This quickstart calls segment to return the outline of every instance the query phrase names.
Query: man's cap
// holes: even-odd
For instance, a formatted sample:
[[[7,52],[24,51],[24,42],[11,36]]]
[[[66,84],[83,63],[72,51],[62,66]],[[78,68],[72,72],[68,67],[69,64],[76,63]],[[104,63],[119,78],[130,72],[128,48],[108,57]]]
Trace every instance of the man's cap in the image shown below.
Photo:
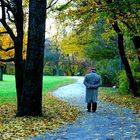
[[[96,68],[92,68],[91,70],[96,70]]]

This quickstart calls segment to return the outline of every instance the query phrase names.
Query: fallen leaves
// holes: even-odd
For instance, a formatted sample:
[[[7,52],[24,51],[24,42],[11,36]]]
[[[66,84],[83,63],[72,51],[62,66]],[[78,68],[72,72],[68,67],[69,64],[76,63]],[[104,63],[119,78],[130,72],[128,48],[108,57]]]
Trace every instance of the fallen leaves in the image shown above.
[[[2,140],[6,140],[27,139],[32,136],[35,136],[46,131],[52,131],[57,128],[61,126],[59,125],[66,124],[73,121],[77,118],[79,113],[78,110],[64,102],[59,100],[54,97],[50,95],[48,95],[43,97],[43,116],[41,117],[15,117],[16,109],[16,105],[5,104],[0,106],[0,139]]]
[[[104,94],[106,93],[101,92],[99,95],[99,98],[105,101],[117,104],[121,106],[126,107],[132,109],[135,113],[140,114],[140,98],[131,96],[132,95],[121,95],[117,94],[113,96],[109,95]]]

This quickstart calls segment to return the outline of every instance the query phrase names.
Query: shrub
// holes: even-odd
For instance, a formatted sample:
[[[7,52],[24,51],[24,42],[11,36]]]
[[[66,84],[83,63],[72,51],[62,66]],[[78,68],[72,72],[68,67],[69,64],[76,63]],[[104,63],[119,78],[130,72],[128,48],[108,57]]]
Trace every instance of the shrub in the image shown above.
[[[46,64],[43,69],[43,74],[46,75],[53,75],[52,72],[51,68],[50,70],[49,68]]]
[[[119,92],[122,94],[126,94],[130,93],[128,80],[127,79],[125,71],[120,71],[119,75],[118,76],[118,80]]]
[[[103,86],[110,86],[108,87],[112,86],[117,85],[118,81],[117,82],[118,78],[117,80],[117,73],[119,69],[120,71],[120,66],[119,62],[120,63],[119,59],[107,59],[105,60],[106,59],[99,61],[96,63],[97,74],[98,73],[101,75]]]
[[[8,63],[6,66],[6,68],[5,73],[11,75],[15,74],[15,67],[13,63]]]
[[[140,72],[135,72],[134,75],[134,79],[135,77],[138,87],[138,91],[140,97],[140,85],[139,87],[140,83]]]

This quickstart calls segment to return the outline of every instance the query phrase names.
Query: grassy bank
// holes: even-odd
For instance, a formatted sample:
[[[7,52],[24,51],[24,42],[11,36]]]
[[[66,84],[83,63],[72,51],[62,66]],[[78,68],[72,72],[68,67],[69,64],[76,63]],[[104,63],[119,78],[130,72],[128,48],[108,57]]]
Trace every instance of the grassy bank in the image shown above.
[[[125,107],[126,107],[133,110],[134,112],[140,114],[140,98],[134,97],[132,95],[126,94],[125,95],[119,94],[119,93],[118,89],[108,88],[104,88],[104,87],[100,89],[100,91],[99,98],[105,101],[120,105],[120,106]]]
[[[43,95],[44,93],[43,100],[43,116],[41,117],[21,117],[19,118],[15,117],[16,111],[16,102],[15,85],[14,76],[5,75],[4,77],[4,81],[0,81],[0,103],[1,101],[0,108],[0,140],[12,140],[21,139],[19,140],[25,139],[29,139],[29,137],[39,135],[37,134],[42,133],[46,131],[52,131],[57,128],[61,126],[60,125],[69,123],[77,119],[79,112],[77,109],[58,99],[47,93],[49,93],[60,86],[68,84],[73,82],[73,79],[71,79],[64,77],[54,77],[44,76],[43,85]]]

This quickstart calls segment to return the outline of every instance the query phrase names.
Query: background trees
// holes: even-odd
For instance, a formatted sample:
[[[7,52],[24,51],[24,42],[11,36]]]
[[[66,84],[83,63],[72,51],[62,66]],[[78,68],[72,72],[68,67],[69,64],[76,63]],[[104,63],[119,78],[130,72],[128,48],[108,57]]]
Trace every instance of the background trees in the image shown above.
[[[55,42],[52,40],[46,39],[45,42],[45,47],[44,54],[45,52],[44,61],[44,74],[51,75],[61,75],[60,72],[60,68],[59,64],[60,54],[58,47],[57,47]]]
[[[121,59],[121,63],[123,63],[124,69],[125,70],[128,81],[129,88],[133,94],[135,96],[139,96],[138,85],[136,77],[134,77],[135,73],[137,73],[137,70],[132,68],[130,65],[131,60],[131,64],[136,62],[137,63],[139,59],[139,47],[135,45],[134,39],[136,35],[137,41],[138,44],[139,28],[139,19],[139,5],[137,0],[131,1],[100,1],[96,0],[92,1],[88,0],[82,1],[77,1],[71,2],[67,8],[64,6],[65,8],[56,8],[61,11],[59,17],[61,21],[62,21],[68,26],[72,26],[72,29],[78,37],[80,43],[81,39],[80,36],[84,30],[88,30],[91,34],[90,37],[87,33],[86,39],[88,36],[90,41],[86,41],[87,46],[85,50],[85,54],[91,58],[94,59],[94,63],[102,56],[102,60],[106,57],[113,56],[113,48],[115,48],[115,54],[119,55]],[[131,57],[127,57],[128,51],[131,48],[134,54],[132,59],[129,58]],[[95,26],[95,24],[100,21],[103,23],[98,26]],[[134,42],[134,46],[131,42],[131,46],[127,45],[129,44],[127,43],[131,41],[132,41]],[[102,32],[96,30],[98,29],[102,26]],[[109,42],[110,44],[112,43],[111,47],[109,47]],[[101,39],[102,38],[101,33],[104,37],[105,38]],[[113,44],[112,38],[114,38],[114,42]],[[92,33],[93,31],[95,31],[93,36]],[[115,46],[116,42],[119,44]],[[70,23],[71,20],[71,25]],[[100,40],[102,41],[97,41]],[[101,48],[100,50],[98,49]]]

